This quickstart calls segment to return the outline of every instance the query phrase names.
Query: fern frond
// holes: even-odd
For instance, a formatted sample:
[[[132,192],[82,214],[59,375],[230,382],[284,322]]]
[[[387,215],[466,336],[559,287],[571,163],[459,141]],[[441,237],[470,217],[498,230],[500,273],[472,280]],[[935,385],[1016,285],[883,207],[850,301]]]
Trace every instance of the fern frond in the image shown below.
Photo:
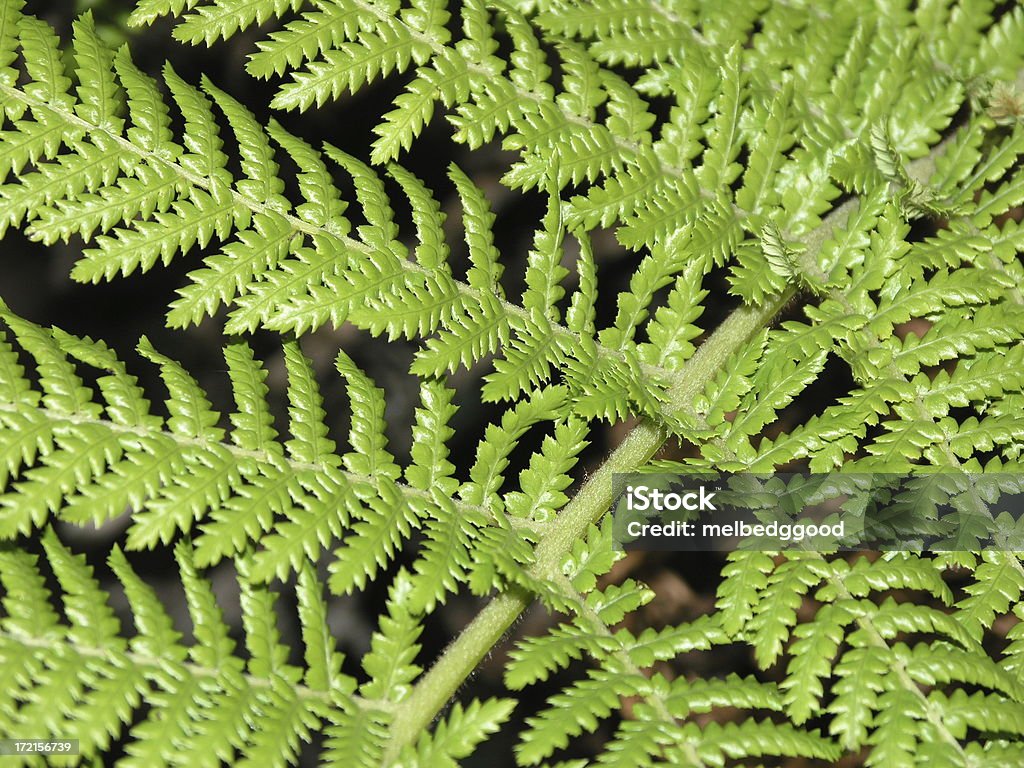
[[[661,407],[668,357],[655,362],[636,342],[647,327],[655,336],[661,329],[642,308],[666,282],[684,278],[690,284],[715,263],[725,263],[748,235],[762,231],[760,216],[739,208],[730,191],[708,198],[697,191],[711,176],[731,177],[730,160],[752,141],[743,128],[744,114],[785,107],[791,93],[785,88],[768,103],[741,76],[743,53],[698,58],[703,70],[681,84],[678,120],[697,119],[684,88],[694,87],[717,128],[707,128],[705,157],[680,156],[673,148],[693,127],[677,124],[658,137],[649,129],[654,119],[641,98],[617,76],[600,68],[579,44],[560,44],[566,78],[552,104],[530,109],[507,142],[525,153],[508,175],[514,187],[549,186],[549,213],[538,232],[520,305],[502,299],[486,208],[466,177],[454,177],[466,207],[472,265],[463,283],[451,273],[438,204],[420,182],[399,167],[392,172],[410,201],[420,244],[411,256],[398,239],[398,224],[377,175],[353,157],[328,146],[323,157],[275,124],[264,130],[244,107],[206,80],[198,91],[168,69],[163,73],[172,104],[161,96],[157,83],[136,69],[124,50],[115,55],[113,72],[92,81],[105,83],[105,114],[117,114],[122,90],[128,118],[122,133],[109,121],[92,125],[66,94],[67,88],[39,65],[40,88],[12,89],[10,95],[41,121],[67,132],[63,146],[45,144],[14,163],[15,170],[31,159],[40,159],[26,186],[47,188],[43,208],[15,200],[7,220],[47,243],[79,234],[96,242],[73,272],[81,280],[99,280],[168,262],[194,247],[219,241],[221,250],[195,271],[168,315],[173,324],[191,324],[224,306],[232,307],[227,328],[233,333],[261,326],[301,333],[327,323],[353,322],[373,333],[428,341],[413,370],[438,374],[500,352],[487,396],[502,400],[563,375],[574,382],[582,412],[610,419],[636,413],[671,422]],[[576,214],[578,197],[566,207],[560,189],[570,182],[608,183],[611,191],[639,171],[647,181],[632,207],[596,219],[621,221],[620,239],[634,248],[651,247],[650,274],[620,297],[616,330],[573,329],[561,323],[564,269],[560,257],[567,230],[594,219]],[[768,158],[746,171],[758,199],[785,180],[813,179],[826,199],[834,195],[824,180],[828,156],[789,124],[775,138]],[[465,10],[466,38],[455,48],[460,56],[489,56],[493,19],[476,7]],[[353,232],[326,167],[328,159],[352,174],[359,206],[369,223]],[[300,203],[284,197],[277,153],[292,155],[299,167]],[[238,144],[243,178],[231,178],[222,147],[225,139]],[[396,29],[443,17],[426,8],[398,14]],[[771,270],[756,256],[739,285],[757,285]],[[779,223],[799,234],[818,220],[781,217]],[[171,105],[185,117],[181,138],[171,133]],[[707,82],[729,83],[728,98],[713,100]],[[96,102],[97,86],[83,83],[82,105]],[[798,140],[807,146],[788,155],[777,147]],[[53,35],[43,35],[39,54],[54,50]],[[596,125],[596,108],[607,106],[607,125]],[[580,381],[584,369],[598,372],[596,381]],[[783,208],[799,210],[801,201],[782,199]],[[93,165],[99,159],[108,164],[97,180]],[[742,289],[749,299],[763,296],[754,289]],[[524,19],[511,27],[526,36]],[[576,273],[590,269],[581,256]],[[226,118],[223,130],[213,110]],[[772,290],[786,288],[776,277]]]
[[[975,694],[995,709],[1020,707],[1020,693],[1015,680],[1001,675],[998,665],[977,649],[983,624],[923,605],[887,597],[882,601],[862,599],[869,594],[903,589],[928,590],[947,605],[953,600],[937,562],[905,553],[873,561],[859,558],[852,569],[841,560],[827,564],[820,555],[787,560],[777,567],[762,554],[737,554],[737,566],[727,576],[719,596],[725,605],[737,605],[737,595],[746,594],[747,612],[735,615],[734,626],[755,645],[762,666],[774,664],[783,648],[772,628],[798,622],[791,606],[779,605],[780,596],[789,590],[773,591],[773,586],[795,576],[807,587],[818,587],[815,597],[822,603],[811,619],[796,626],[795,641],[784,653],[788,658],[787,676],[782,685],[787,711],[797,724],[821,712],[828,685],[835,697],[826,709],[833,716],[832,729],[847,750],[872,745],[872,761],[906,758],[922,744],[944,740],[942,750],[961,750],[956,740],[962,732],[954,721],[945,717],[947,696],[963,702],[969,694],[962,687],[985,686],[987,692]],[[993,574],[1016,574],[1005,586],[988,586],[990,577],[983,573],[966,588],[963,611],[1003,612],[1019,587],[1021,564],[1012,554],[991,556]],[[976,726],[997,744],[1003,729],[994,721]],[[938,688],[925,695],[916,684],[956,686],[950,694]],[[927,639],[909,647],[904,641],[915,634]],[[744,576],[752,567],[761,574],[753,581]],[[940,665],[937,659],[948,656],[948,661]]]
[[[176,552],[192,622],[192,644],[186,646],[156,594],[137,575],[121,550],[114,550],[109,561],[130,603],[136,634],[129,642],[121,637],[121,627],[107,603],[107,597],[83,557],[71,554],[51,530],[43,538],[49,566],[60,584],[67,624],[54,613],[42,613],[34,625],[18,620],[35,588],[43,606],[49,598],[36,557],[10,550],[0,553],[6,597],[1,641],[6,665],[36,670],[38,684],[34,693],[19,685],[7,689],[3,711],[13,713],[13,728],[29,727],[52,738],[78,738],[82,756],[94,756],[116,739],[126,739],[126,765],[214,764],[223,760],[281,766],[293,758],[299,739],[318,726],[332,707],[354,707],[352,679],[335,673],[330,688],[301,686],[302,669],[284,664],[278,642],[272,594],[241,579],[249,661],[239,658],[207,581],[197,574],[189,546],[179,545]],[[52,717],[38,718],[38,695],[48,688],[65,687],[63,712]],[[300,612],[306,638],[324,634],[321,610]],[[326,670],[311,655],[308,675],[326,680]],[[317,592],[310,592],[307,578],[306,604],[323,600]],[[139,707],[149,710],[143,718],[132,724]]]
[[[466,502],[450,498],[459,485],[439,443],[440,430],[453,412],[450,389],[426,388],[406,485],[385,446],[382,396],[346,356],[339,357],[339,368],[349,379],[353,414],[349,452],[339,456],[327,436],[322,401],[310,364],[295,342],[284,347],[290,405],[289,438],[277,434],[267,403],[266,373],[245,344],[229,345],[224,353],[236,403],[229,438],[202,388],[179,364],[160,354],[144,339],[139,351],[158,366],[169,393],[167,421],[155,413],[131,374],[106,346],[56,330],[50,333],[5,311],[4,320],[18,341],[36,357],[41,393],[25,380],[9,343],[1,345],[9,393],[2,408],[7,474],[14,482],[2,498],[4,538],[24,533],[54,517],[77,523],[102,524],[129,511],[128,548],[149,549],[185,531],[195,535],[195,561],[205,567],[255,549],[247,576],[260,582],[298,572],[340,539],[333,585],[341,592],[361,583],[428,517],[427,535],[417,591],[423,601],[443,599],[466,575],[434,579],[454,547],[461,548],[463,567],[469,566],[472,531],[505,520],[503,508],[465,492]],[[80,378],[71,358],[111,372],[98,380],[98,397]],[[554,509],[565,500],[536,500],[539,509]],[[564,403],[564,394],[548,403]]]
[[[723,753],[732,757],[798,753],[832,758],[838,753],[834,744],[816,733],[792,728],[776,729],[751,717],[720,733],[713,724],[702,728],[684,721],[692,715],[728,706],[750,711],[783,709],[782,697],[774,685],[734,676],[723,680],[668,680],[660,673],[644,673],[645,668],[694,650],[707,650],[727,637],[715,619],[706,618],[689,624],[648,630],[636,637],[627,629],[612,630],[625,616],[648,602],[654,594],[633,581],[596,590],[584,564],[602,562],[604,571],[614,559],[608,524],[601,530],[591,528],[587,546],[578,545],[564,566],[567,579],[557,582],[574,616],[545,635],[520,642],[506,671],[506,683],[515,690],[550,678],[553,673],[571,667],[586,654],[596,667],[548,700],[548,705],[539,715],[529,718],[516,753],[521,764],[533,766],[569,744],[573,738],[594,730],[621,707],[624,696],[636,699],[630,719],[623,719],[609,745],[608,760],[630,760],[637,764],[651,764],[660,757],[679,765],[719,764]]]
[[[91,73],[106,93],[103,114],[117,114],[121,92],[127,105],[127,129],[104,118],[90,123],[98,86],[83,83],[82,104],[63,103],[51,90],[30,88],[13,93],[41,120],[64,130],[63,145],[37,142],[10,161],[14,171],[37,159],[37,169],[5,188],[8,225],[27,225],[32,236],[48,243],[78,235],[96,243],[73,268],[77,280],[96,281],[151,268],[158,260],[167,263],[193,248],[220,241],[222,249],[194,271],[167,315],[171,325],[188,325],[233,304],[227,328],[233,333],[261,326],[301,333],[327,323],[353,322],[375,333],[417,339],[433,336],[416,369],[437,372],[471,364],[499,348],[521,355],[535,300],[529,290],[518,307],[503,300],[490,229],[493,220],[479,191],[456,169],[451,172],[467,208],[466,227],[473,265],[462,283],[452,276],[437,203],[417,178],[397,167],[391,171],[410,200],[420,242],[411,261],[399,240],[392,207],[376,174],[355,158],[328,146],[324,157],[274,123],[265,130],[241,104],[206,80],[201,91],[187,84],[168,67],[163,75],[172,101],[185,120],[180,143],[171,132],[171,112],[155,81],[140,72],[122,49],[114,58],[114,72]],[[328,173],[328,158],[352,175],[360,208],[369,223],[353,235],[344,213],[346,206]],[[283,196],[275,145],[297,161],[302,202],[294,205]],[[553,196],[547,228],[538,233],[538,253],[555,259],[561,237],[558,198]],[[630,377],[632,362],[619,351],[598,345],[610,384]],[[232,178],[223,149],[225,138],[213,111],[220,110],[240,151],[243,178]],[[525,368],[526,381],[536,383],[550,376],[561,357],[552,350]],[[555,271],[541,303],[552,318],[561,274]],[[560,348],[567,348],[578,335],[556,321],[552,329]],[[528,271],[530,286],[549,271],[539,262]],[[658,368],[642,373],[657,380]],[[521,381],[516,375],[506,392]]]

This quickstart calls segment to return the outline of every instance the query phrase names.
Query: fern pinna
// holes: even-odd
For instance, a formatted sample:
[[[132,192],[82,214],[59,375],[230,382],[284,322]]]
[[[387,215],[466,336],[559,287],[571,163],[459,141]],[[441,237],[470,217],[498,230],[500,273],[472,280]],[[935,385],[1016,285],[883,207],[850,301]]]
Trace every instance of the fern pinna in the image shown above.
[[[227,409],[181,364],[143,337],[135,355],[16,311],[19,296],[4,293],[0,350],[0,738],[77,739],[79,755],[12,757],[21,764],[446,766],[455,764],[716,766],[801,760],[848,765],[1024,766],[1024,565],[1013,551],[884,554],[736,551],[723,563],[713,607],[684,616],[652,610],[666,602],[611,541],[612,474],[649,467],[684,470],[1016,473],[1024,440],[1024,366],[1020,208],[1024,203],[1024,11],[988,0],[743,2],[341,0],[140,0],[128,22],[197,46],[255,41],[245,69],[273,89],[267,104],[237,99],[209,79],[143,70],[88,12],[72,22],[66,40],[21,0],[0,0],[0,223],[45,246],[67,241],[77,256],[70,276],[84,284],[187,263],[188,277],[168,304],[166,328],[181,335],[212,319],[222,330]],[[344,348],[352,336],[413,348],[403,377],[419,390],[407,423],[394,423],[402,392],[379,387]],[[294,112],[341,114],[366,93],[392,87],[393,103],[373,118],[373,144],[344,146],[294,120]],[[430,185],[406,168],[444,120],[454,149]],[[331,613],[341,601],[382,597],[360,643],[340,634]],[[172,554],[183,611],[166,606],[139,564]],[[507,195],[536,207],[524,255],[501,234]],[[461,619],[468,595],[489,600],[435,658],[424,637]],[[502,637],[535,600],[551,614],[547,624],[521,624],[506,649]],[[77,553],[79,528],[97,529],[109,556]],[[499,663],[503,677],[474,691],[473,669]],[[478,433],[464,433],[459,408],[488,414]],[[607,425],[623,425],[603,464],[588,457],[608,439]],[[470,169],[500,161],[502,191]],[[326,373],[344,383],[344,398],[324,395]],[[255,354],[270,333],[280,336],[265,360]],[[327,338],[333,367],[318,366]]]

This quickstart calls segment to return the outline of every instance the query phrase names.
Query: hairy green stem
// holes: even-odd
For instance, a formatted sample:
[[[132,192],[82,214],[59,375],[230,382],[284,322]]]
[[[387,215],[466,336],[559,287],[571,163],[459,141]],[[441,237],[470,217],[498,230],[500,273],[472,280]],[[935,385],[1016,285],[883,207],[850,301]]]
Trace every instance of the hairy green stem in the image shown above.
[[[404,746],[412,744],[524,610],[533,602],[533,595],[519,588],[497,595],[454,640],[396,710],[385,765],[393,761]],[[670,436],[666,427],[644,419],[635,426],[561,512],[535,550],[536,560],[529,573],[545,580],[557,574],[563,559],[573,545],[612,506],[612,475],[634,471],[654,456]],[[668,391],[668,410],[677,413],[692,409],[694,399],[730,359],[756,332],[769,325],[797,294],[792,286],[760,307],[740,306],[714,332],[680,370],[674,386]],[[846,221],[858,203],[853,196],[831,212],[814,232],[804,238],[809,254],[816,253]],[[911,177],[925,182],[934,174],[936,157],[943,153],[952,136],[947,136],[928,154],[911,162],[906,169]],[[816,262],[805,265],[817,269]]]
[[[416,685],[412,693],[399,706],[394,717],[389,748],[384,764],[393,760],[404,746],[413,743],[420,732],[427,727],[474,669],[533,600],[533,594],[518,589],[497,595],[471,622]],[[666,428],[647,419],[637,424],[566,506],[536,549],[536,559],[530,574],[540,578],[548,578],[557,573],[563,559],[577,539],[610,508],[612,501],[612,474],[632,471],[644,464],[662,447],[670,434]],[[789,289],[761,308],[743,306],[732,313],[700,347],[683,368],[676,384],[669,392],[670,408],[678,412],[691,408],[694,398],[718,372],[729,358],[759,330],[770,324],[773,319],[794,297],[795,289]]]

